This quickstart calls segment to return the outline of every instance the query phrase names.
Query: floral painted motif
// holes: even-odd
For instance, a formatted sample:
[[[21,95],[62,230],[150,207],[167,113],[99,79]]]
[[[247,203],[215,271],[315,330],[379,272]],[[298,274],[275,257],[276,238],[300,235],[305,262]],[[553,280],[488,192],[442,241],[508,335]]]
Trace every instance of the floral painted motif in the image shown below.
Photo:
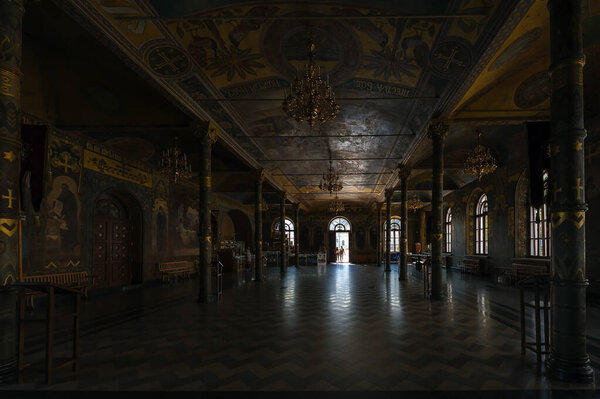
[[[365,56],[364,58],[367,62],[365,69],[370,70],[374,70],[373,75],[377,78],[382,74],[384,80],[388,81],[391,75],[400,82],[403,80],[403,75],[411,77],[415,77],[416,76],[414,72],[419,70],[418,66],[411,63],[407,58],[405,51],[401,49],[395,49],[389,46],[387,46],[379,51],[375,50],[371,50],[371,56]]]
[[[215,77],[227,73],[227,78],[230,82],[234,78],[237,73],[243,80],[246,76],[246,74],[257,75],[255,68],[263,68],[265,64],[256,61],[264,56],[261,54],[252,54],[251,49],[243,50],[231,45],[229,49],[225,48],[217,52],[217,56],[210,59],[209,63],[206,67],[207,70],[215,70],[210,76]]]

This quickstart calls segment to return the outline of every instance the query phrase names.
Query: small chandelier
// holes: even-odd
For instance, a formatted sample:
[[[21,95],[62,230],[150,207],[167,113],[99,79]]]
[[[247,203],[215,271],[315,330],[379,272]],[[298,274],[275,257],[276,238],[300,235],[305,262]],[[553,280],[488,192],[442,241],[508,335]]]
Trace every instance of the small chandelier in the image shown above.
[[[416,211],[424,206],[423,202],[415,195],[413,195],[413,197],[407,200],[407,208],[413,212],[417,212]]]
[[[175,183],[181,182],[181,181],[190,177],[191,175],[191,166],[187,161],[187,156],[179,148],[177,144],[177,137],[174,137],[172,145],[164,152],[160,161],[159,171],[165,174]]]
[[[335,198],[331,203],[328,209],[329,212],[337,214],[344,212],[345,208],[341,200],[338,199],[337,192],[336,193]]]
[[[335,97],[329,84],[329,75],[326,83],[321,79],[320,68],[314,64],[314,56],[315,44],[311,42],[309,45],[308,64],[305,65],[304,79],[300,80],[297,75],[290,89],[290,94],[286,96],[285,88],[283,93],[286,97],[282,104],[282,108],[287,115],[299,122],[307,121],[312,128],[317,122],[322,124],[335,118],[339,112],[340,107],[335,101]]]
[[[465,161],[463,170],[466,175],[475,176],[480,180],[485,175],[494,172],[497,167],[495,160],[491,154],[489,149],[487,149],[480,144],[481,132],[479,129],[478,134],[477,145],[473,151],[468,155]]]
[[[343,186],[340,182],[340,177],[335,171],[332,165],[331,156],[329,162],[329,167],[327,173],[322,175],[322,179],[319,185],[319,189],[323,191],[327,191],[331,194],[342,190]]]

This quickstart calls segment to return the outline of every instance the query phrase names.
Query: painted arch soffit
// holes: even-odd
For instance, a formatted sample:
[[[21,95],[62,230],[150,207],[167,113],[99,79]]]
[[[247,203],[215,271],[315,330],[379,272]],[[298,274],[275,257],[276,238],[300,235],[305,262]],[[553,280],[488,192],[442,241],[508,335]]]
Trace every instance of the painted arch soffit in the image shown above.
[[[332,2],[264,2],[213,0],[207,2],[148,0],[71,0],[66,4],[95,25],[127,56],[175,99],[199,118],[212,121],[220,129],[221,135],[248,159],[253,159],[279,175],[278,184],[291,187],[288,191],[301,197],[313,191],[319,177],[297,177],[304,170],[322,171],[328,166],[326,161],[296,163],[280,161],[308,154],[320,159],[327,158],[328,148],[335,158],[349,159],[361,155],[368,161],[342,161],[336,166],[350,172],[377,172],[367,175],[349,178],[346,185],[351,198],[373,199],[381,194],[390,177],[389,173],[422,136],[424,128],[439,104],[445,102],[455,86],[462,81],[488,43],[489,31],[498,28],[494,17],[505,15],[518,1],[468,0],[459,2],[421,1],[375,1],[367,8],[352,0]],[[278,101],[283,98],[283,91],[306,62],[306,44],[309,37],[317,42],[316,62],[327,73],[338,97],[434,97],[428,100],[398,101],[343,101],[340,115],[317,132],[308,130],[285,117]],[[448,13],[481,14],[481,17],[457,19],[339,19],[333,25],[330,20],[280,20],[275,17],[301,15],[330,16],[383,16],[393,14],[441,14]],[[223,19],[231,16],[257,17],[243,20]],[[371,132],[388,134],[380,137],[364,138]],[[139,17],[174,17],[185,19],[156,19]],[[233,101],[211,101],[217,98]],[[343,138],[329,137],[342,134]]]

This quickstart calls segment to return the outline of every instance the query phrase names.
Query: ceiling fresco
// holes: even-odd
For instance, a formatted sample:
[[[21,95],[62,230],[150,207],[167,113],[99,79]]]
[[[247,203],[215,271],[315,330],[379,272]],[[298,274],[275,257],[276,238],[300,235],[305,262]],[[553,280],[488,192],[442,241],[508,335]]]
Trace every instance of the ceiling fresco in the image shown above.
[[[451,104],[454,110],[477,108],[480,100],[489,107],[497,105],[485,99],[488,88],[547,34],[537,0],[387,1],[373,0],[366,9],[364,1],[278,2],[231,1],[101,0],[91,1],[69,0],[62,6],[82,23],[108,39],[108,44],[131,61],[136,70],[145,75],[175,102],[197,118],[213,122],[220,130],[219,137],[252,167],[265,167],[272,184],[290,194],[291,199],[309,206],[329,199],[328,194],[319,192],[316,187],[331,157],[335,168],[341,172],[344,189],[339,197],[350,203],[381,200],[385,187],[395,184],[393,172],[398,163],[406,163],[420,147],[427,123]],[[284,91],[306,62],[308,40],[316,41],[315,61],[329,78],[342,111],[335,120],[311,129],[286,117],[281,108]],[[544,87],[545,81],[528,68],[517,84],[526,83],[519,89],[518,104],[527,109],[545,105],[537,98]],[[472,69],[487,55],[489,68],[474,77]],[[461,14],[460,18],[432,18],[427,16]],[[401,14],[422,15],[414,18],[394,17]],[[462,182],[457,175],[450,187]],[[460,88],[461,97],[454,100]]]

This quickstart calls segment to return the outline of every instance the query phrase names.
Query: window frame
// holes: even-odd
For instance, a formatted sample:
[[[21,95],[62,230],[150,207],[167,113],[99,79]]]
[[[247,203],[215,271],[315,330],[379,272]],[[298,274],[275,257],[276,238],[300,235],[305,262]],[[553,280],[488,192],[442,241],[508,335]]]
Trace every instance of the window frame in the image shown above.
[[[291,248],[295,243],[295,226],[293,222],[290,218],[286,217],[285,217],[284,221],[285,237],[288,238],[288,244]],[[280,222],[280,218],[277,218],[273,226],[273,231],[279,231]]]
[[[390,218],[390,230],[391,234],[390,241],[390,252],[399,252],[400,250],[401,230],[402,224],[400,217],[394,216]],[[384,233],[384,244],[387,237],[387,221],[384,221],[383,229]]]
[[[474,251],[475,255],[489,255],[489,204],[487,195],[483,192],[476,203],[475,213],[474,234],[475,232],[474,242],[475,246]]]
[[[445,239],[445,253],[452,253],[452,240],[453,236],[452,235],[452,211],[451,207],[449,207],[446,212],[444,225]]]
[[[530,205],[529,207],[528,224],[528,238],[529,244],[528,251],[529,257],[536,258],[551,258],[552,254],[551,225],[548,203],[549,183],[549,176],[548,171],[544,170],[543,174],[544,192],[544,202],[541,208],[536,208]],[[536,217],[539,212],[540,218],[538,222]]]

